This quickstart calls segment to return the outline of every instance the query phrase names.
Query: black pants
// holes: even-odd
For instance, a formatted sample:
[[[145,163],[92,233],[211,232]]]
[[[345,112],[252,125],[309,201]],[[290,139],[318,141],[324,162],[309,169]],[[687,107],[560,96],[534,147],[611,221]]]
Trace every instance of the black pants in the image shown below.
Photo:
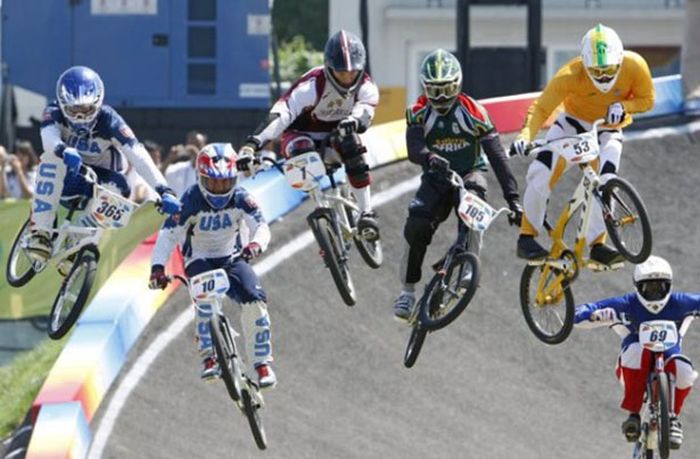
[[[433,236],[439,225],[447,219],[452,211],[459,203],[459,190],[455,188],[443,178],[435,175],[431,172],[425,172],[421,178],[421,183],[414,197],[409,205],[408,215],[404,228],[404,237],[407,244],[401,264],[400,277],[403,284],[414,284],[420,281],[422,264],[428,247],[432,241]],[[479,195],[482,199],[486,199],[487,182],[481,171],[472,171],[464,176],[465,187]],[[470,244],[470,249],[478,254],[479,244]],[[463,224],[459,220],[458,225]],[[475,235],[480,238],[480,234]]]

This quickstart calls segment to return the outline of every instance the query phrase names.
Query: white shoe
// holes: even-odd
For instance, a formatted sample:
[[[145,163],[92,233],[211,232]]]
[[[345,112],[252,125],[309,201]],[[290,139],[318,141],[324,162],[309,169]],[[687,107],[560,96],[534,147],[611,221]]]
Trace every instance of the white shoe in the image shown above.
[[[256,366],[255,369],[258,376],[258,384],[261,389],[275,388],[273,387],[277,384],[277,379],[275,374],[271,367],[268,363],[263,363]]]
[[[415,294],[412,292],[402,292],[399,296],[395,301],[393,306],[394,312],[394,318],[399,321],[403,323],[407,323],[410,319],[416,300]]]
[[[678,418],[674,416],[670,420],[670,426],[669,445],[671,449],[678,449],[681,447],[683,440],[683,434],[682,427],[681,423]]]
[[[27,239],[26,246],[26,253],[28,257],[35,261],[45,263],[51,257],[53,246],[50,233],[43,230],[33,230]]]
[[[201,379],[207,382],[212,382],[219,378],[221,373],[220,368],[214,356],[211,355],[203,359],[203,368],[201,372]]]

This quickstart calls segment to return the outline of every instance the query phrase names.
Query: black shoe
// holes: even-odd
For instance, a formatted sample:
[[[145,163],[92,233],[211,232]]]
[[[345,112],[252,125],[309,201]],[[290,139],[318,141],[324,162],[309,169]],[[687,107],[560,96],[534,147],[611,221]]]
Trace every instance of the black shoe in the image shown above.
[[[592,246],[590,252],[590,259],[600,264],[608,266],[619,263],[624,262],[624,257],[618,252],[614,249],[603,244],[597,244]]]
[[[635,413],[631,413],[627,419],[622,423],[622,432],[628,442],[635,442],[639,439],[641,432],[641,420],[639,414]]]
[[[359,236],[365,240],[369,242],[376,242],[379,238],[379,228],[377,222],[377,217],[375,211],[368,211],[361,214],[357,224],[357,228]]]
[[[683,436],[682,425],[678,418],[674,416],[670,420],[670,426],[669,447],[672,449],[678,449],[682,446]]]
[[[517,257],[529,260],[542,260],[548,257],[549,251],[547,250],[538,243],[532,235],[521,235],[520,236],[517,242]]]

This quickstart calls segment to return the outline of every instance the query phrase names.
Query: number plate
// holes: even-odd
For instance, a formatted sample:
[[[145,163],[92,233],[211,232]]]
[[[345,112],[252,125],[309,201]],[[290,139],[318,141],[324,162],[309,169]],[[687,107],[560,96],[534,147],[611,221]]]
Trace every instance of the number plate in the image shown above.
[[[104,188],[100,187],[96,187],[96,193],[91,202],[89,212],[100,227],[107,228],[121,228],[127,225],[131,215],[136,207],[135,203],[124,198],[120,195]]]
[[[217,270],[208,271],[190,278],[190,293],[193,299],[198,300],[205,300],[213,297],[217,297],[226,293],[230,286],[228,277],[226,273],[223,269],[215,269]]]
[[[639,334],[640,343],[644,348],[654,352],[663,352],[675,346],[678,342],[678,335],[676,325],[673,321],[656,320],[658,321],[651,321],[640,323]]]
[[[496,210],[478,196],[470,191],[463,192],[463,195],[458,210],[459,216],[466,225],[470,228],[477,231],[483,231],[487,229],[496,214]]]
[[[317,187],[319,182],[323,179],[326,174],[326,169],[318,153],[314,152],[309,152],[289,159],[285,163],[283,167],[286,180],[293,188],[305,191],[308,191]]]
[[[599,146],[597,140],[591,135],[586,133],[573,137],[568,137],[552,141],[549,145],[552,149],[567,160],[567,162],[574,164],[587,163],[592,161],[598,157],[599,153]]]

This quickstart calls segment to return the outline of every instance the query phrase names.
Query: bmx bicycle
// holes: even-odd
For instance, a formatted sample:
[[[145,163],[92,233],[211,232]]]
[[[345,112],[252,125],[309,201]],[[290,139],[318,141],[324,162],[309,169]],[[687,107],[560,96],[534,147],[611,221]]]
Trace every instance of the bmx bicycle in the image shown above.
[[[63,201],[62,204],[68,208],[68,213],[59,226],[55,222],[52,236],[53,250],[47,262],[38,261],[29,257],[26,251],[27,239],[30,233],[30,218],[25,221],[11,247],[6,268],[6,278],[11,286],[20,287],[26,284],[37,274],[41,272],[51,263],[55,263],[59,272],[64,278],[51,309],[47,329],[49,337],[57,340],[64,336],[76,322],[84,307],[93,285],[100,255],[98,245],[104,229],[117,229],[125,227],[138,205],[132,201],[98,184],[95,172],[89,167],[81,166],[79,173],[89,183],[93,185],[93,193],[91,197],[80,196]],[[75,214],[79,210],[85,210],[84,215],[93,226],[85,226],[71,222]]]
[[[545,220],[545,226],[552,241],[549,256],[543,261],[529,262],[522,272],[520,287],[520,302],[526,323],[536,337],[547,344],[559,344],[569,336],[574,324],[574,298],[571,286],[584,267],[598,272],[619,269],[623,263],[605,266],[585,257],[585,252],[587,245],[586,236],[594,201],[598,202],[602,209],[605,226],[614,246],[625,259],[633,263],[641,263],[647,259],[652,249],[652,234],[648,213],[639,194],[627,180],[616,176],[601,185],[600,177],[592,164],[599,158],[600,150],[597,129],[605,120],[599,119],[594,122],[590,131],[540,144],[532,149],[530,154],[548,150],[556,152],[570,164],[578,166],[583,172],[582,178],[554,227]],[[579,215],[573,248],[569,248],[564,239],[567,227],[572,223],[578,211]]]
[[[257,447],[262,450],[267,449],[267,440],[259,410],[264,407],[264,399],[256,382],[248,377],[244,370],[245,363],[238,350],[235,337],[240,336],[230,324],[222,309],[222,299],[228,290],[230,286],[227,274],[223,269],[216,269],[199,274],[189,279],[179,275],[172,276],[187,286],[196,309],[198,301],[205,301],[212,304],[212,314],[209,325],[215,356],[221,371],[221,375],[229,395],[236,405],[247,419]]]
[[[465,309],[473,297],[479,284],[480,276],[480,261],[478,255],[469,251],[469,231],[477,232],[477,237],[482,237],[483,233],[500,214],[511,212],[506,206],[496,210],[473,192],[465,188],[462,178],[455,171],[451,171],[450,183],[459,190],[459,203],[457,207],[457,213],[459,217],[457,238],[440,261],[434,265],[436,272],[426,287],[409,320],[412,330],[404,355],[404,365],[410,369],[417,359],[428,333],[441,329],[453,322]]]

